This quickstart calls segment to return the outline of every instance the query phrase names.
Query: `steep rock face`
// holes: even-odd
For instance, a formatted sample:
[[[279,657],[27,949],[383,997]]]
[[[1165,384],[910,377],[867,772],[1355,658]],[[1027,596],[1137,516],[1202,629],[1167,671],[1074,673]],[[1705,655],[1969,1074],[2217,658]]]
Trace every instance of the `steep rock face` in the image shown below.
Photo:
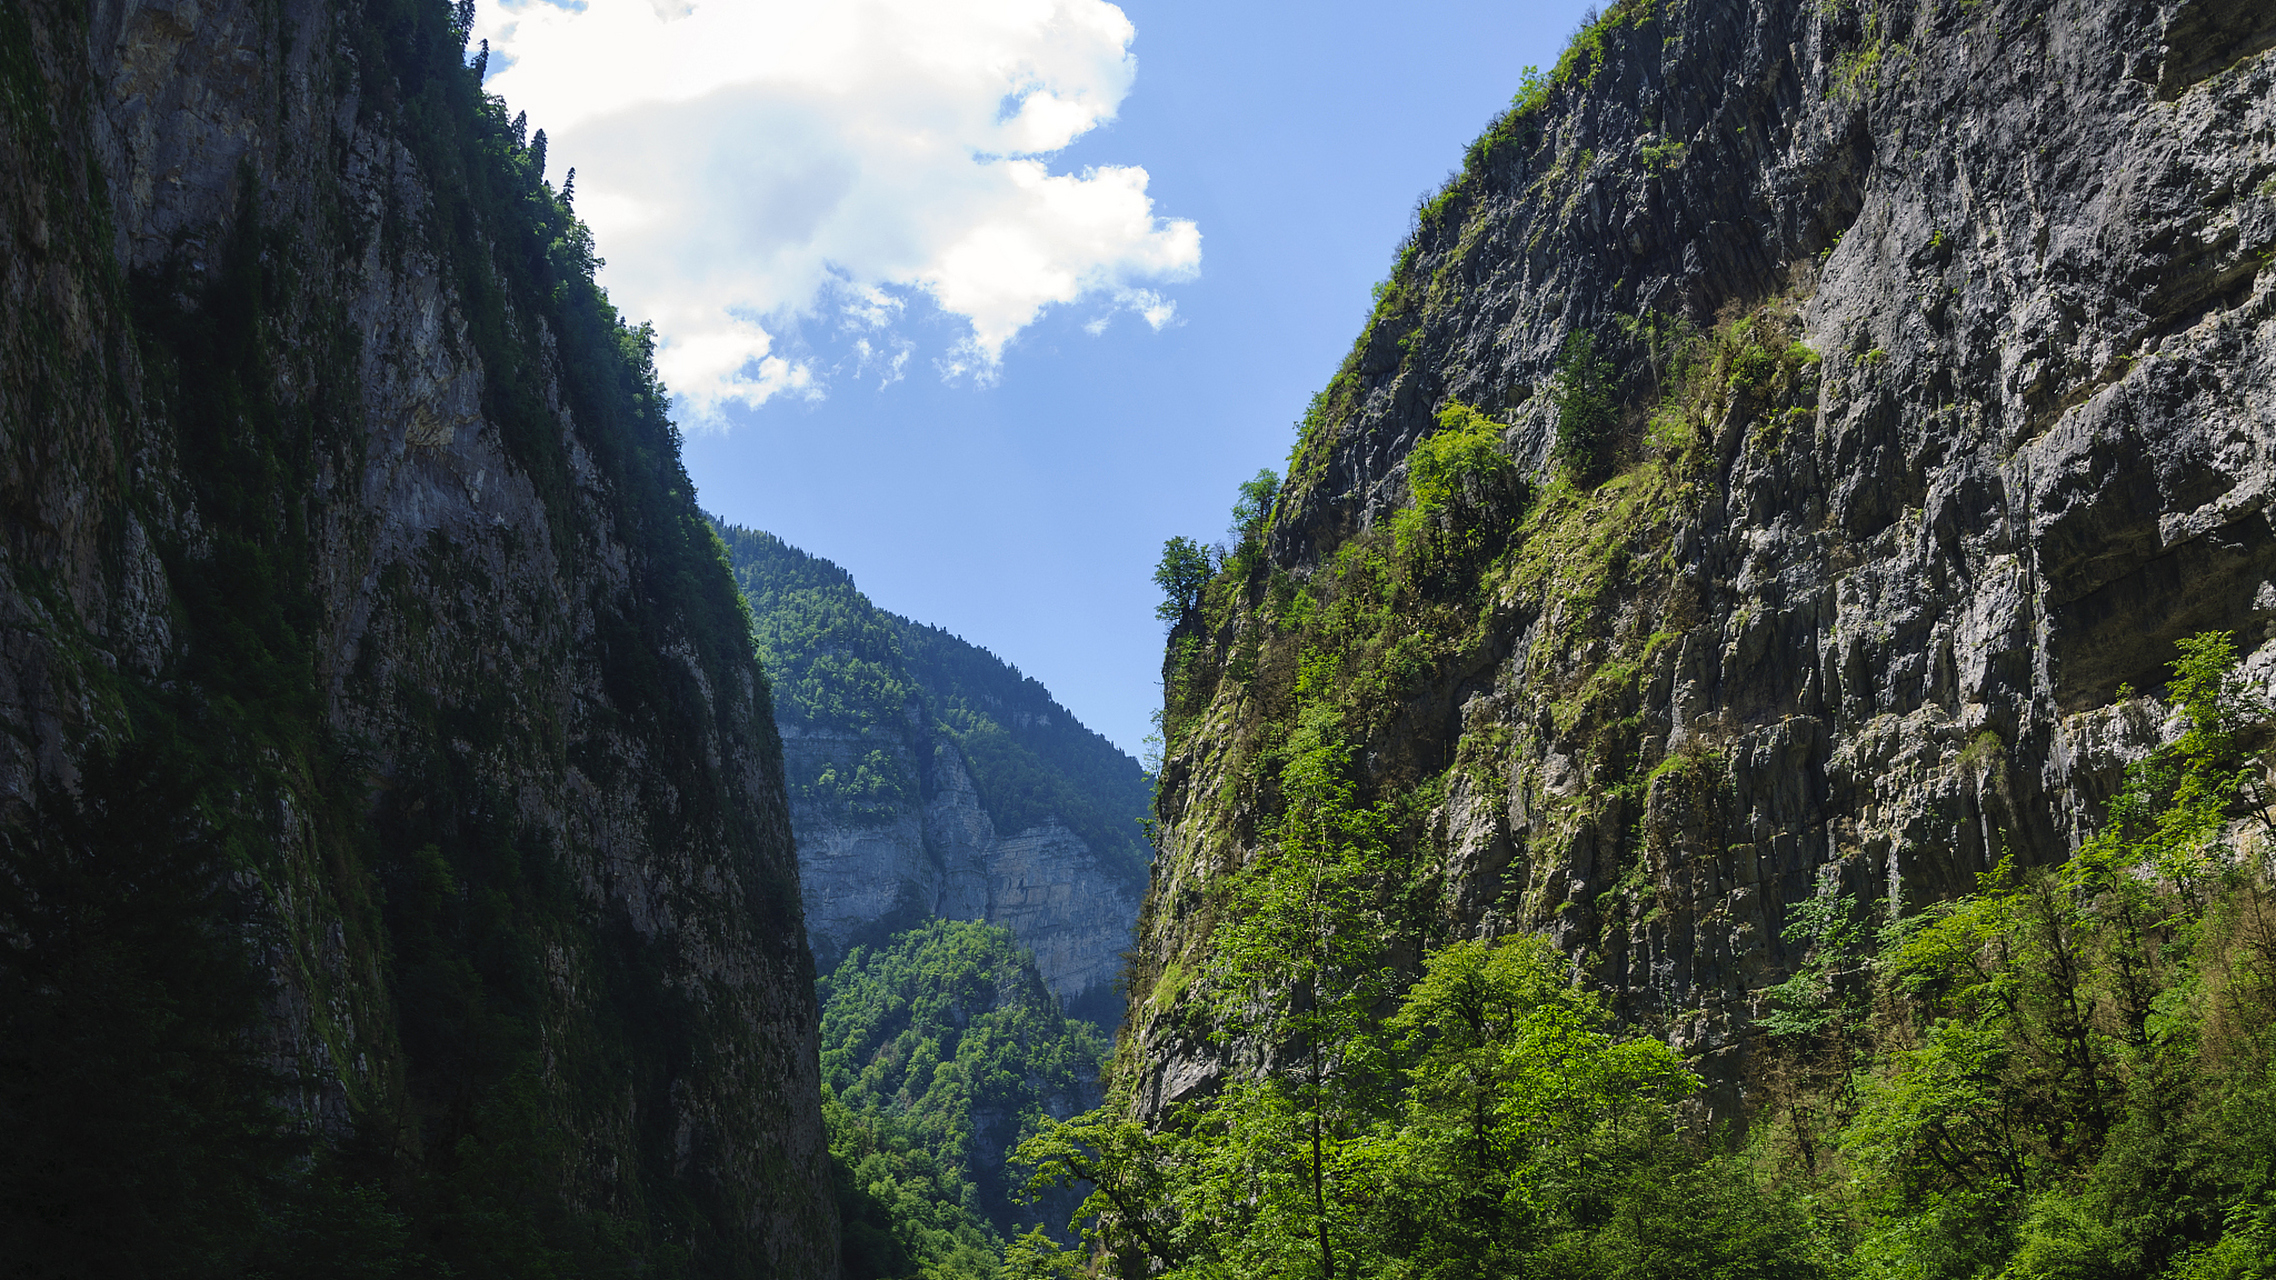
[[[525,1220],[609,1258],[678,1258],[709,1274],[835,1275],[837,1238],[819,1111],[815,1007],[770,699],[714,540],[693,505],[645,348],[590,287],[591,242],[536,177],[543,163],[475,88],[444,4],[112,3],[11,5],[0,18],[7,128],[0,130],[0,501],[7,513],[0,585],[0,775],[16,884],[73,811],[127,811],[157,795],[192,797],[196,843],[232,849],[265,992],[259,1029],[269,1062],[295,1079],[287,1108],[341,1152],[346,1175],[413,1191],[399,1206],[429,1257],[500,1246]],[[498,1199],[491,1242],[426,1236],[430,1194]],[[489,1186],[477,1163],[495,1151],[506,1173]]]
[[[856,945],[873,945],[933,917],[1002,925],[1032,952],[1045,982],[1071,1014],[1110,1026],[1120,1014],[1115,985],[1139,910],[1145,853],[1138,837],[1148,786],[1138,765],[1074,719],[1041,687],[974,645],[875,608],[842,569],[755,531],[727,528],[723,532],[780,690],[777,702],[811,944],[825,970]]]
[[[791,818],[797,835],[807,924],[816,955],[825,966],[852,946],[874,943],[901,927],[929,918],[984,921],[1008,927],[1033,954],[1046,982],[1067,1006],[1095,1019],[1112,1016],[1112,992],[1139,908],[1138,887],[1057,818],[1006,835],[999,834],[955,745],[916,734],[916,744],[896,743],[888,750],[898,766],[926,781],[921,804],[855,816],[820,801],[793,801]],[[861,733],[783,723],[786,774],[803,778],[857,768],[878,743]],[[917,763],[929,753],[929,769]]]
[[[1760,994],[1799,958],[1781,935],[1794,902],[1824,892],[1907,905],[1965,889],[2005,852],[2030,865],[2065,857],[2130,757],[2156,738],[2173,640],[2206,629],[2238,631],[2256,679],[2276,671],[2276,554],[2265,500],[2276,464],[2276,87],[2270,10],[2250,3],[1670,3],[1617,5],[1470,150],[1466,168],[1422,208],[1369,326],[1313,409],[1262,547],[1237,559],[1172,639],[1164,831],[1131,994],[1140,1105],[1157,1109],[1232,1070],[1181,981],[1204,966],[1222,880],[1272,850],[1273,748],[1304,703],[1299,659],[1327,662],[1357,689],[1336,703],[1369,799],[1421,803],[1398,843],[1442,893],[1390,948],[1395,961],[1429,937],[1546,930],[1625,1010],[1699,1055],[1725,1108],[1736,1108]],[[1433,511],[1416,508],[1415,448],[1438,429],[1483,418],[1524,478],[1521,494],[1475,482]],[[1559,411],[1584,424],[1582,335],[1593,341],[1611,397],[1594,446],[1558,448]]]

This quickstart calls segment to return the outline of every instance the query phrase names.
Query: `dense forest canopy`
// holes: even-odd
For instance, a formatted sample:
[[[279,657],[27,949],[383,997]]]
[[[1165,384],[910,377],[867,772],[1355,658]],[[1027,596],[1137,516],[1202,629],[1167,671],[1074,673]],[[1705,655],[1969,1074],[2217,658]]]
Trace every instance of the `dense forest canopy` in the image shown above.
[[[2068,863],[2024,872],[2003,861],[1972,894],[1897,915],[1826,886],[1789,927],[1811,949],[1803,971],[1772,991],[1750,1127],[1704,1127],[1694,1072],[1649,1027],[1619,1023],[1542,940],[1438,941],[1409,980],[1381,964],[1381,940],[1401,936],[1406,869],[1388,854],[1395,807],[1359,803],[1332,716],[1305,716],[1283,765],[1287,810],[1269,836],[1275,853],[1238,874],[1207,972],[1162,976],[1203,992],[1194,1032],[1265,1055],[1261,1070],[1139,1125],[1127,1097],[1036,1136],[1019,1152],[1037,1187],[1089,1186],[1078,1220],[1094,1255],[1127,1277],[1858,1277],[2239,1280],[2276,1274],[2276,799],[2270,790],[2272,711],[2247,693],[2226,634],[2186,640],[2165,693],[2180,731],[2135,765],[2094,838]],[[1030,1274],[1059,1274],[1077,1259],[1031,1250]]]
[[[1005,1164],[1009,1151],[1049,1119],[1069,1117],[1095,1102],[1107,1044],[1087,1023],[1065,1017],[1009,931],[974,922],[933,920],[875,949],[857,948],[821,983],[825,1115],[838,1168],[848,1274],[854,1280],[921,1274],[929,1278],[993,1280],[1007,1245],[1072,1207],[1068,1196],[1027,1205]]]
[[[1151,804],[1151,782],[1137,763],[1078,720],[1039,683],[993,655],[946,632],[878,609],[844,570],[761,531],[719,525],[733,571],[751,605],[759,646],[784,722],[876,735],[881,745],[916,730],[935,730],[960,752],[996,830],[1006,836],[1055,819],[1079,836],[1117,877],[1142,884],[1151,855],[1140,824]],[[825,777],[789,779],[795,792],[848,816],[878,818],[921,796],[925,784],[881,749],[851,770],[828,765]]]

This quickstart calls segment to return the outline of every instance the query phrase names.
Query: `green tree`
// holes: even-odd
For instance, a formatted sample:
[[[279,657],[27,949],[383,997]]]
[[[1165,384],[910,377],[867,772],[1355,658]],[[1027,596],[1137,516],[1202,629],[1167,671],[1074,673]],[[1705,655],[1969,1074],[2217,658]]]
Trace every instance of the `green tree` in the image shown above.
[[[1269,849],[1233,884],[1226,914],[1215,935],[1212,986],[1225,1037],[1256,1037],[1281,1048],[1300,1071],[1293,1081],[1274,1075],[1272,1088],[1285,1088],[1302,1134],[1309,1192],[1308,1223],[1320,1276],[1329,1280],[1339,1273],[1328,1183],[1335,1148],[1363,1110],[1370,1077],[1379,1070],[1379,1046],[1370,1035],[1375,1008],[1392,992],[1382,953],[1385,934],[1377,897],[1387,875],[1389,817],[1381,808],[1361,804],[1350,776],[1352,748],[1340,734],[1340,713],[1323,697],[1327,664],[1312,658],[1298,694],[1313,701],[1287,746],[1278,779],[1285,807],[1271,829]]]
[[[1406,457],[1412,504],[1393,514],[1395,543],[1424,577],[1470,582],[1477,564],[1506,547],[1507,520],[1521,507],[1522,485],[1516,468],[1502,446],[1500,424],[1465,403],[1450,400],[1437,415],[1438,429],[1419,440]]]
[[[1570,336],[1553,378],[1552,397],[1555,413],[1554,458],[1574,480],[1585,481],[1598,477],[1609,463],[1614,421],[1614,370],[1611,362],[1598,354],[1594,335],[1584,330]]]
[[[1190,616],[1199,606],[1202,591],[1216,571],[1210,552],[1195,540],[1182,536],[1174,536],[1166,542],[1152,580],[1164,592],[1164,599],[1156,608],[1156,618],[1175,624]]]
[[[2268,716],[2238,676],[2231,638],[2208,634],[2183,641],[2166,693],[2182,732],[2129,767],[2101,825],[2066,864],[2024,873],[2003,860],[1970,894],[1887,929],[1872,964],[1885,1010],[1865,1031],[1854,1069],[1808,1104],[1814,1112],[1848,1112],[1838,1142],[1843,1174],[1855,1190],[1858,1267],[1930,1277],[2070,1277],[2251,1276],[2276,1204],[2276,1126],[2239,1119],[2269,1098],[2276,996],[2276,922],[2264,869],[2245,837],[2265,841],[2271,828],[2262,787],[2268,761],[2244,747]]]
[[[1232,509],[1228,535],[1235,547],[1244,546],[1260,538],[1268,523],[1280,482],[1280,476],[1270,468],[1262,468],[1250,479],[1239,486],[1237,499]]]
[[[986,924],[935,919],[900,935],[883,948],[856,948],[816,989],[822,1003],[821,1066],[850,1265],[864,1276],[898,1276],[912,1265],[938,1276],[990,1276],[1003,1256],[1005,1243],[1046,1211],[1068,1212],[1076,1198],[1060,1197],[1023,1212],[1004,1164],[1005,1154],[1055,1115],[1066,1116],[1092,1104],[1106,1045],[1087,1024],[1067,1018],[1010,932]]]
[[[1482,1280],[1506,1276],[1727,1277],[1784,1280],[1814,1275],[1812,1230],[1792,1200],[1762,1186],[1746,1164],[1688,1129],[1682,1109],[1699,1082],[1661,1039],[1623,1034],[1602,1000],[1571,981],[1565,960],[1544,939],[1526,937],[1453,943],[1434,952],[1388,1022],[1347,1028],[1343,1063],[1367,1057],[1380,1092],[1322,1090],[1340,1109],[1340,1127],[1319,1125],[1307,1060],[1285,1052],[1256,1074],[1224,1083],[1210,1099],[1171,1109],[1155,1131],[1106,1109],[1043,1130],[1020,1151],[1038,1186],[1080,1179],[1090,1184],[1087,1237],[1125,1278],[1323,1274],[1406,1280]],[[1321,1134],[1318,1169],[1307,1148]]]
[[[1593,1240],[1632,1197],[1633,1182],[1675,1176],[1705,1158],[1682,1135],[1677,1108],[1699,1085],[1668,1045],[1653,1037],[1621,1037],[1601,1000],[1570,982],[1564,960],[1543,938],[1523,936],[1496,942],[1458,941],[1435,952],[1389,1025],[1405,1065],[1404,1103],[1399,1126],[1382,1138],[1377,1166],[1387,1172],[1373,1237],[1396,1242],[1400,1262],[1428,1274],[1485,1276],[1532,1271],[1527,1260],[1550,1253],[1584,1254],[1608,1274],[1621,1251],[1616,1241]],[[1594,1242],[1575,1243],[1576,1230]]]

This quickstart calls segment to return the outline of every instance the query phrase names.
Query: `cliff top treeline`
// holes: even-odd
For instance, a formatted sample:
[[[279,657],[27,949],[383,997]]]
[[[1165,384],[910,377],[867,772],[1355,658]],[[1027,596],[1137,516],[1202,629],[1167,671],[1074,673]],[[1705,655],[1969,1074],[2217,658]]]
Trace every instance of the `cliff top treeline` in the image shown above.
[[[910,728],[938,728],[962,755],[996,830],[1006,836],[1054,819],[1068,826],[1124,884],[1142,884],[1152,855],[1140,823],[1151,806],[1151,781],[1137,762],[1076,720],[1037,680],[940,628],[921,624],[876,608],[842,568],[760,531],[720,526],[736,578],[751,603],[760,647],[782,716],[793,723],[895,736]],[[890,753],[878,752],[861,771],[831,770],[827,798],[841,808],[882,811],[917,798],[927,779],[912,776]],[[821,779],[793,778],[792,786],[817,787]]]

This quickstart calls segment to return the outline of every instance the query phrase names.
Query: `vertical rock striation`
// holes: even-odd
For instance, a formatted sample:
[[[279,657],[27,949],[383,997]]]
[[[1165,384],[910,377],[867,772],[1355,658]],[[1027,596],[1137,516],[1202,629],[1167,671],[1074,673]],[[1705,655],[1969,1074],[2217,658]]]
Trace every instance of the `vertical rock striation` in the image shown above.
[[[693,505],[642,331],[626,328],[591,284],[592,244],[460,58],[463,37],[440,2],[28,1],[0,13],[0,723],[9,884],[20,889],[53,840],[63,861],[113,856],[68,837],[162,797],[184,797],[191,843],[226,849],[260,975],[263,1059],[288,1081],[284,1120],[319,1136],[346,1176],[381,1187],[427,1257],[511,1272],[500,1251],[529,1232],[531,1256],[689,1268],[707,1275],[835,1276],[838,1238],[819,1114],[815,1003],[770,696],[715,540]],[[8,1065],[42,1090],[42,1045],[16,1039]],[[102,1242],[115,1227],[65,1207],[52,1228]],[[0,924],[27,964],[42,943],[27,914]]]
[[[1799,958],[1781,936],[1793,903],[1822,892],[1909,905],[1964,889],[2005,853],[2029,865],[2066,857],[2129,757],[2156,739],[2174,640],[2205,629],[2239,632],[2255,679],[2276,671],[2276,553],[2266,496],[2276,477],[2276,281],[2276,17],[2252,3],[1633,1],[1612,6],[1469,152],[1464,169],[1425,203],[1367,328],[1312,410],[1262,548],[1220,579],[1172,640],[1163,833],[1132,989],[1133,1081],[1149,1109],[1204,1088],[1230,1068],[1182,985],[1203,964],[1223,878],[1272,851],[1273,745],[1298,713],[1300,658],[1337,664],[1354,689],[1338,705],[1369,799],[1420,804],[1400,840],[1440,903],[1412,938],[1545,930],[1634,1018],[1669,1030],[1737,1106],[1759,994]],[[1412,460],[1435,431],[1482,418],[1525,479],[1516,495],[1476,487],[1444,511],[1418,509]],[[1598,422],[1574,398],[1584,334],[1604,360],[1611,405]]]

